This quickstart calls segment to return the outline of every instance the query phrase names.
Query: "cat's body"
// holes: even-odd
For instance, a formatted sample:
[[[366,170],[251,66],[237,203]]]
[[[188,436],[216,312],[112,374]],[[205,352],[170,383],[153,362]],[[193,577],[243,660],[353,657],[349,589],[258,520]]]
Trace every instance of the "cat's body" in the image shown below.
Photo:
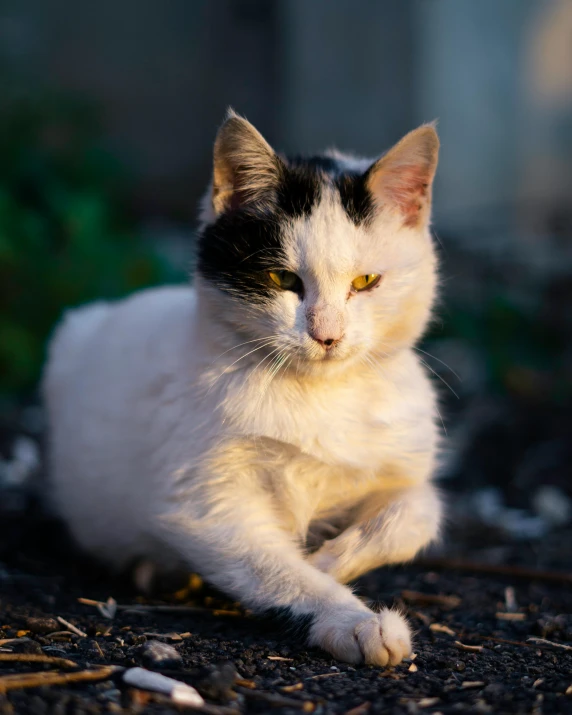
[[[73,311],[55,332],[44,384],[50,420],[51,465],[55,503],[82,547],[119,567],[141,556],[167,566],[181,561],[256,611],[285,609],[289,616],[309,622],[309,641],[350,662],[396,663],[410,652],[409,629],[401,615],[387,610],[374,615],[342,583],[380,565],[410,559],[438,533],[441,509],[431,481],[436,451],[435,406],[432,388],[412,349],[430,314],[435,284],[435,261],[428,229],[430,186],[436,162],[436,136],[429,126],[412,133],[370,170],[342,157],[292,163],[278,158],[249,124],[232,114],[221,130],[215,146],[213,208],[204,207],[196,286],[148,290],[115,304],[98,304]],[[306,545],[313,531],[328,539],[309,556]]]

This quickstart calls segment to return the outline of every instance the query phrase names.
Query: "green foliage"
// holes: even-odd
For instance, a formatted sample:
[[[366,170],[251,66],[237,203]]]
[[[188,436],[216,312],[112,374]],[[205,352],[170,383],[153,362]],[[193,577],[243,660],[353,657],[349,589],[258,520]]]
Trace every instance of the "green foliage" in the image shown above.
[[[567,357],[570,353],[570,333],[568,329],[572,292],[566,293],[556,304],[553,296],[556,279],[546,275],[543,282],[528,280],[528,292],[525,301],[522,294],[526,292],[521,286],[517,291],[507,280],[502,270],[496,271],[487,266],[479,276],[480,296],[477,300],[473,291],[465,295],[462,281],[457,280],[444,299],[445,309],[440,320],[435,324],[428,338],[429,344],[435,344],[442,340],[462,343],[466,350],[470,350],[484,380],[484,386],[488,392],[499,394],[512,394],[556,404],[566,402],[572,394],[572,386]],[[473,266],[486,265],[487,255],[480,259],[471,258]],[[455,363],[451,358],[445,361]]]
[[[47,337],[64,309],[97,298],[115,298],[141,287],[180,278],[163,258],[143,242],[120,211],[127,179],[119,164],[101,145],[94,110],[79,102],[59,98],[22,105],[0,118],[0,394],[13,393],[31,388],[39,377]]]

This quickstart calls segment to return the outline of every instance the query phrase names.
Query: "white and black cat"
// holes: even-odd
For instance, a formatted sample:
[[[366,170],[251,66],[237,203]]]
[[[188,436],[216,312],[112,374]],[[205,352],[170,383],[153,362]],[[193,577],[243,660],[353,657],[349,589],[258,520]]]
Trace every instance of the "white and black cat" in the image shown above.
[[[410,629],[400,613],[385,609],[375,614],[342,584],[377,566],[409,560],[439,533],[441,502],[431,482],[436,456],[435,400],[432,387],[412,349],[429,319],[436,285],[436,263],[429,227],[432,182],[437,164],[438,138],[431,124],[411,132],[379,160],[367,161],[333,152],[309,159],[288,159],[277,154],[250,123],[230,111],[215,141],[213,183],[202,210],[198,242],[198,265],[193,286],[147,290],[116,303],[99,303],[67,313],[51,344],[44,385],[49,417],[52,486],[55,504],[83,548],[119,567],[139,556],[157,561],[164,569],[181,561],[256,612],[279,609],[308,626],[308,641],[351,663],[396,664],[411,652]],[[308,546],[309,533],[321,532],[323,544],[312,554]]]

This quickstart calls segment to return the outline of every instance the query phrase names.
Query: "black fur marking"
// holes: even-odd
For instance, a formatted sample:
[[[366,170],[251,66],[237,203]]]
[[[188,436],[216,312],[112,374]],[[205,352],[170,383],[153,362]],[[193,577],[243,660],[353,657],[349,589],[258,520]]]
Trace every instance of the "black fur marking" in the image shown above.
[[[323,156],[316,156],[304,157],[298,156],[292,157],[288,159],[289,166],[299,168],[316,172],[317,171],[321,172],[331,177],[337,177],[342,171],[340,164],[337,160],[331,157]]]
[[[309,215],[320,200],[323,184],[328,183],[339,191],[341,202],[349,218],[357,225],[370,222],[374,209],[373,199],[366,187],[366,176],[345,171],[340,163],[331,157],[315,156],[314,157],[277,160],[278,183],[274,198],[262,197],[259,202],[224,211],[214,222],[205,228],[198,242],[198,271],[220,289],[249,301],[261,302],[269,298],[278,289],[268,277],[268,271],[285,268],[285,256],[282,240],[282,226],[290,220]]]
[[[352,174],[347,173],[340,176],[336,179],[335,184],[340,194],[342,205],[348,216],[356,226],[363,224],[367,225],[373,217],[374,211],[374,205],[373,198],[366,185],[367,173],[362,175]]]
[[[220,289],[251,301],[258,302],[263,301],[279,288],[273,285],[267,274],[269,270],[282,267],[285,261],[281,238],[280,229],[275,217],[262,210],[250,209],[222,213],[213,224],[206,227],[199,239],[197,268],[200,273]]]
[[[277,194],[279,211],[288,218],[298,218],[311,213],[312,209],[319,201],[321,194],[320,176],[315,169],[300,164],[285,167]]]
[[[372,219],[374,211],[373,197],[367,188],[367,179],[369,172],[362,174],[345,169],[342,163],[332,157],[322,156],[314,156],[306,158],[296,157],[289,160],[290,165],[298,168],[303,171],[321,173],[330,179],[339,192],[342,205],[348,216],[355,225],[367,224]]]
[[[301,166],[288,166],[281,161],[278,167],[280,179],[274,200],[266,200],[233,210],[224,211],[214,222],[205,228],[198,241],[198,271],[220,289],[251,301],[262,302],[278,289],[266,275],[270,269],[282,269],[285,265],[285,257],[282,242],[281,223],[310,214],[320,197],[320,175],[315,169]]]
[[[306,642],[309,634],[309,631],[313,623],[314,618],[311,614],[295,615],[290,607],[285,606],[266,609],[261,615],[268,618],[277,623],[292,637],[301,641]]]

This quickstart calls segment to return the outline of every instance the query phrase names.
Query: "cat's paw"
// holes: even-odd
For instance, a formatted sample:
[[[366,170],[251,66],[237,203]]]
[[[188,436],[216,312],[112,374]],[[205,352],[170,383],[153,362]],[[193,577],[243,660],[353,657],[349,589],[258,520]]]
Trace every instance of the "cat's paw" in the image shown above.
[[[338,612],[331,613],[315,622],[311,630],[310,643],[319,646],[340,660],[351,663],[362,663],[381,666],[396,665],[411,653],[411,634],[410,629],[404,617],[396,611],[385,609],[378,613],[365,611],[351,614]]]

